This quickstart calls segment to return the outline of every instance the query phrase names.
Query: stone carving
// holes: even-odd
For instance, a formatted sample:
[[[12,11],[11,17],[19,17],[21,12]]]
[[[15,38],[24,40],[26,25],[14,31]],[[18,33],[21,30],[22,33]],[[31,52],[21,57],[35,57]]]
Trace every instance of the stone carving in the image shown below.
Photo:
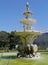
[[[17,57],[26,57],[30,58],[36,55],[38,48],[39,47],[35,44],[28,44],[23,48],[25,49],[22,48],[21,50],[21,45],[17,45],[16,48],[18,50]],[[20,47],[20,48],[19,49],[19,47]]]

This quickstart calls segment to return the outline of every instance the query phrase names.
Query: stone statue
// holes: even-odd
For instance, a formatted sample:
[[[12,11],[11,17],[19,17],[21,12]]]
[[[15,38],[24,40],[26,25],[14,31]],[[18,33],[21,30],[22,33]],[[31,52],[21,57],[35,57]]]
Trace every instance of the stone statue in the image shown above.
[[[36,53],[38,49],[38,46],[35,44],[27,44],[24,48],[24,50],[22,45],[17,45],[16,48],[18,50],[17,57],[30,57],[35,56]]]
[[[29,5],[28,1],[26,5],[27,11],[29,11]]]

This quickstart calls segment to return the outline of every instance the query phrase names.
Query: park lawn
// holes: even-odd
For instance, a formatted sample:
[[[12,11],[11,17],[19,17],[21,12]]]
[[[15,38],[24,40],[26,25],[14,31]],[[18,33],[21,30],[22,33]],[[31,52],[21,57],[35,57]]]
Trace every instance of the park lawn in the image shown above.
[[[31,60],[25,59],[19,58],[21,59],[17,58],[19,59],[13,58],[9,58],[11,59],[7,58],[0,58],[0,65],[48,65],[48,54],[41,54],[41,58],[36,60]],[[9,61],[9,62],[8,63],[8,61]]]

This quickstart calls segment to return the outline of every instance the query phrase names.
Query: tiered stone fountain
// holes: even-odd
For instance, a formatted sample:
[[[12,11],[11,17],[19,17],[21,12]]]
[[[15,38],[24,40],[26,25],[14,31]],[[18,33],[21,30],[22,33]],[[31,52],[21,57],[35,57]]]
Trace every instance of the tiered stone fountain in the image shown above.
[[[31,41],[31,43],[28,43],[24,48],[24,50],[20,50],[20,47],[23,45],[20,45],[16,46],[16,47],[19,52],[17,53],[17,57],[21,57],[30,58],[36,58],[37,57],[38,58],[40,53],[37,53],[38,47],[35,43],[34,45]],[[33,14],[31,13],[33,12],[29,11],[29,6],[30,8],[28,1],[26,5],[26,10],[23,14],[25,15],[25,19],[23,20],[21,20],[22,25],[23,23],[24,28],[24,32],[32,32],[32,24],[36,22],[37,21],[32,19],[29,17]]]

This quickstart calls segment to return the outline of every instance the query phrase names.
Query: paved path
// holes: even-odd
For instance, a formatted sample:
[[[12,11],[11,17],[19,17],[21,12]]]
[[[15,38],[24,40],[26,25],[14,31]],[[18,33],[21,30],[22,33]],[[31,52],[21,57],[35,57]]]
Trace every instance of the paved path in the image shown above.
[[[39,53],[48,54],[48,52],[41,52]]]
[[[7,52],[5,53],[0,53],[0,56],[9,56],[16,55],[18,53],[16,52]]]

